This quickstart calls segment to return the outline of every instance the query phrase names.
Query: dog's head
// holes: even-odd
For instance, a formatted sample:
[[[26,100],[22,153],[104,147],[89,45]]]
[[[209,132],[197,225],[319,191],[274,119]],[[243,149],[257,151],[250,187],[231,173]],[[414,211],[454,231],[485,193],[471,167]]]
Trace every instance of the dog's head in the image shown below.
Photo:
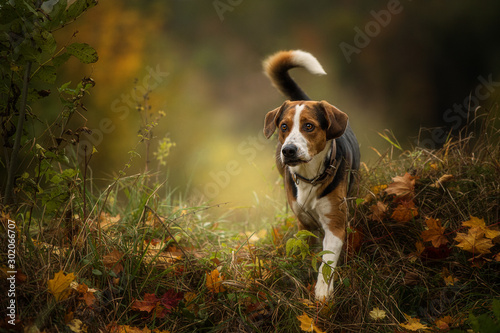
[[[277,128],[281,145],[281,160],[285,165],[294,166],[303,163],[309,162],[315,155],[324,150],[327,141],[340,137],[344,132],[347,126],[349,116],[332,105],[324,101],[319,102],[315,101],[287,101],[282,105],[266,114],[264,126],[264,135],[269,139]]]

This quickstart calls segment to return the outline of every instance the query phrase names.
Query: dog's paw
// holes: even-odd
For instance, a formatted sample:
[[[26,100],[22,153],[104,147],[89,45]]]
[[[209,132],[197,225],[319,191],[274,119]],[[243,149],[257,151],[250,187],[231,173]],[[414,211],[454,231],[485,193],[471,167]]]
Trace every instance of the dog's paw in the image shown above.
[[[331,283],[329,284],[326,283],[321,273],[318,278],[318,280],[315,287],[315,296],[316,300],[322,302],[326,302],[331,295],[332,290],[332,286]]]

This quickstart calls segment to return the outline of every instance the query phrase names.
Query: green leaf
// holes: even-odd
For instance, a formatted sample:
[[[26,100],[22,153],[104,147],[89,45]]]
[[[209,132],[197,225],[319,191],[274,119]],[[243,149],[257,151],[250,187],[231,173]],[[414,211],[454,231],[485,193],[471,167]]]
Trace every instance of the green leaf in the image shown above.
[[[55,67],[59,67],[65,63],[70,57],[71,56],[69,53],[65,52],[64,53],[58,56],[53,59],[52,58],[52,63]]]
[[[95,0],[77,0],[69,7],[66,13],[66,21],[69,21],[74,19],[81,15],[84,11],[95,6],[98,2]]]
[[[82,63],[88,64],[97,62],[98,58],[97,51],[89,45],[85,43],[73,43],[67,47],[67,52],[72,55],[79,59]]]
[[[292,238],[290,238],[286,243],[286,255],[289,256],[292,251],[293,254],[294,249],[297,245],[297,240]]]
[[[101,271],[97,269],[93,269],[92,272],[94,275],[101,276],[102,274],[102,272]]]
[[[40,67],[33,77],[33,79],[39,80],[43,82],[51,84],[55,83],[57,76],[56,72],[56,68],[53,66],[46,66],[48,65]]]
[[[500,299],[494,299],[492,303],[492,309],[494,314],[496,318],[500,325]]]
[[[319,237],[315,235],[311,232],[307,230],[301,230],[297,232],[296,237],[301,239],[305,239],[307,237],[313,237],[317,238]]]

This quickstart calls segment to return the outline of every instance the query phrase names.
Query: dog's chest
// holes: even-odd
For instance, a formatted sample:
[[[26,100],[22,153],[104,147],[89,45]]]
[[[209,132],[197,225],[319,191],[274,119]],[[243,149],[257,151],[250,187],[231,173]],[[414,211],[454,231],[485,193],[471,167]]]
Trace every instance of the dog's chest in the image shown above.
[[[317,188],[300,180],[298,185],[294,184],[291,186],[296,186],[297,190],[297,196],[292,203],[292,209],[301,222],[303,224],[307,227],[312,229],[321,227],[323,218],[321,218],[331,210],[330,203],[326,197],[318,198]]]

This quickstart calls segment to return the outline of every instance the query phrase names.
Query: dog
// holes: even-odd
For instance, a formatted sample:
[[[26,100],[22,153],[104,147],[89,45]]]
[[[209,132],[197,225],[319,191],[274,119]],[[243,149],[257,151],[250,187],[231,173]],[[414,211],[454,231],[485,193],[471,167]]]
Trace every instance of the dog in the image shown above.
[[[346,235],[347,207],[346,197],[355,179],[355,175],[360,163],[360,154],[358,142],[349,124],[348,116],[337,108],[325,101],[312,101],[289,75],[288,70],[300,66],[313,74],[322,75],[326,74],[318,60],[310,53],[299,50],[291,51],[281,51],[272,55],[264,61],[264,71],[276,88],[289,98],[279,107],[266,114],[264,124],[264,135],[268,139],[278,130],[278,142],[276,154],[276,165],[284,181],[288,202],[298,221],[299,230],[324,230],[323,251],[328,251],[323,255],[315,290],[315,298],[320,301],[326,301],[332,294],[333,274],[323,274],[325,265],[329,265],[332,273],[337,264]]]

